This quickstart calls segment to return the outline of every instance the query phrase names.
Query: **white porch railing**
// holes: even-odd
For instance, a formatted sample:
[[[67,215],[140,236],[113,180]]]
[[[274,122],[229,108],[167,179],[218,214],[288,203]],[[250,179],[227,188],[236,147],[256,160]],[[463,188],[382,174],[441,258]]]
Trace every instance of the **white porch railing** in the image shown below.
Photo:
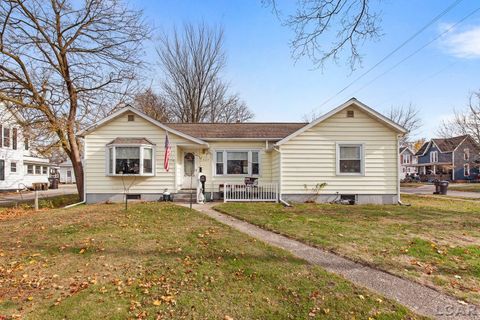
[[[262,184],[256,185],[234,184],[224,184],[224,202],[244,202],[248,201],[257,202],[278,202],[278,184]]]

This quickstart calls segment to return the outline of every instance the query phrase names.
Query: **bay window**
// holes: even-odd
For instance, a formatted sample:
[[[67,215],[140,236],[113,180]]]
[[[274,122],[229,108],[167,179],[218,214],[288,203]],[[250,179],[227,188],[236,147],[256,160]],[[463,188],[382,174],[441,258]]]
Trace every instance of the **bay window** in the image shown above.
[[[154,153],[153,146],[149,145],[107,145],[107,174],[112,176],[121,175],[154,175]]]
[[[364,158],[363,153],[363,144],[337,144],[337,174],[342,175],[362,175],[363,173]]]
[[[230,151],[222,150],[224,151],[215,151],[215,175],[259,175],[260,173],[259,151],[252,150],[248,150]]]

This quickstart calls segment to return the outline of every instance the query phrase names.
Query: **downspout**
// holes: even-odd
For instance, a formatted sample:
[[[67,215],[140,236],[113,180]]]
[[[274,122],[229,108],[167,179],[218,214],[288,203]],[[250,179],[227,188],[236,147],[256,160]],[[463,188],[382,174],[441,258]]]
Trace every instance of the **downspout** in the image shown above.
[[[452,151],[452,183],[455,179],[455,151],[456,150]]]
[[[397,176],[396,174],[397,182],[397,201],[399,205],[403,205],[410,206],[410,204],[406,204],[402,203],[401,198],[400,176],[400,151],[399,153],[400,147],[400,139],[401,135],[397,135],[397,140],[396,157],[397,159],[396,164],[397,162],[396,166]]]
[[[282,199],[282,187],[281,189],[282,172],[281,153],[277,146],[273,145],[273,150],[279,153],[280,160],[279,163],[279,186],[278,190],[279,196],[279,202],[283,204],[283,205],[287,207],[291,207],[291,205],[289,203]]]
[[[85,204],[85,200],[77,203],[76,203],[68,205],[62,208],[66,209],[70,208],[83,204]]]

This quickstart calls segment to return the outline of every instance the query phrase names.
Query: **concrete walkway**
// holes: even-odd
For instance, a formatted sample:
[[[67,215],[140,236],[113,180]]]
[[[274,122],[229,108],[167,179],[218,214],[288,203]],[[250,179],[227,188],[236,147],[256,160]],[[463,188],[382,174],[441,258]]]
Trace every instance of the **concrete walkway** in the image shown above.
[[[427,195],[432,195],[435,189],[435,185],[424,185],[414,188],[402,187],[401,190],[402,193],[410,194]],[[447,196],[457,197],[468,198],[476,199],[480,199],[480,192],[474,192],[458,191],[448,190],[447,192]]]
[[[288,251],[297,257],[322,267],[328,271],[342,276],[353,283],[366,288],[381,295],[394,300],[407,307],[418,314],[437,319],[480,319],[480,308],[476,306],[459,302],[457,299],[411,281],[403,279],[385,272],[356,263],[334,254],[305,244],[263,229],[246,222],[218,212],[212,209],[213,203],[203,205],[194,205],[193,208],[222,223],[269,244]]]

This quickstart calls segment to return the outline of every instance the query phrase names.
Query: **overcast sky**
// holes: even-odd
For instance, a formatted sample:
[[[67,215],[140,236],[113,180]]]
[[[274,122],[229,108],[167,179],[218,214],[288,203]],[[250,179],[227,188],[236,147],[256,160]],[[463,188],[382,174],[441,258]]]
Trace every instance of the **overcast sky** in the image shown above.
[[[223,78],[230,82],[233,91],[238,92],[255,114],[255,121],[302,121],[305,114],[327,112],[353,96],[384,114],[393,105],[404,105],[412,103],[420,109],[425,124],[418,135],[429,138],[434,136],[436,127],[441,120],[450,117],[454,108],[460,109],[466,105],[470,92],[480,89],[480,11],[475,14],[415,55],[376,80],[372,81],[403,59],[433,39],[480,6],[479,0],[465,0],[380,66],[347,90],[319,108],[320,105],[373,65],[451,4],[453,0],[444,1],[432,0],[372,1],[372,5],[380,8],[383,20],[381,25],[384,36],[377,42],[365,44],[361,49],[364,58],[362,67],[352,73],[345,61],[326,65],[323,71],[318,69],[306,58],[295,63],[291,56],[289,43],[293,35],[290,30],[282,25],[269,9],[262,6],[261,0],[212,0],[208,1],[166,0],[159,1],[133,0],[133,5],[145,9],[146,18],[155,26],[157,33],[161,30],[168,32],[175,25],[179,26],[185,22],[205,22],[211,25],[222,25],[225,31],[225,47],[228,57],[228,66]],[[154,49],[155,43],[148,43],[147,58],[154,66],[156,59]],[[294,1],[279,1],[283,12],[289,12],[294,6]],[[152,86],[158,87],[159,68],[152,68]]]

